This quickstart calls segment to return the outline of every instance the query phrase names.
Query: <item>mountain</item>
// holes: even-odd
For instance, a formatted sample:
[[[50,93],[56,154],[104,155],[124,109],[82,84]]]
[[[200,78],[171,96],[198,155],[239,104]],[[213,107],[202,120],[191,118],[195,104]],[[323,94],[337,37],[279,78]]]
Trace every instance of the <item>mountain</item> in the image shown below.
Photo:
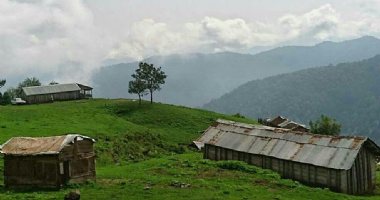
[[[290,46],[282,47],[252,55],[227,52],[212,54],[194,54],[180,55],[158,56],[152,57],[145,60],[147,62],[153,63],[157,66],[161,66],[168,76],[167,81],[160,92],[155,95],[157,101],[194,107],[200,106],[224,94],[249,81],[317,66],[321,66],[355,61],[372,57],[380,53],[380,40],[373,37],[368,36],[360,38],[341,42],[325,42],[312,46]],[[135,97],[135,95],[128,94],[128,83],[131,79],[131,75],[139,64],[136,62],[102,67],[92,78],[95,88],[94,92],[95,96],[108,98]]]
[[[311,120],[316,120],[322,113],[335,118],[342,123],[343,133],[347,134],[364,135],[369,136],[380,143],[380,55],[373,58],[357,62],[339,64],[334,66],[319,67],[271,77],[260,80],[251,81],[241,86],[217,99],[212,101],[203,107],[207,109],[224,113],[239,113],[247,116],[256,118],[261,117],[269,117],[277,115],[282,115],[307,124]]]

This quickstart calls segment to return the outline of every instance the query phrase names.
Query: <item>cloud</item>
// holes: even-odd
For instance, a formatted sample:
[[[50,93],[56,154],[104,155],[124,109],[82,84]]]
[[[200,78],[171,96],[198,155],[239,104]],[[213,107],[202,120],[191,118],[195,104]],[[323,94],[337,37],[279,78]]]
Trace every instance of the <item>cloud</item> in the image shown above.
[[[199,52],[208,53],[224,51],[244,52],[253,47],[281,44],[285,44],[290,41],[299,44],[319,42],[325,40],[341,40],[366,35],[372,35],[379,36],[380,30],[377,13],[372,8],[379,5],[374,1],[369,0],[367,4],[361,4],[360,9],[363,14],[358,19],[351,20],[343,19],[340,13],[329,4],[323,5],[317,8],[301,14],[286,14],[271,22],[250,21],[240,18],[228,18],[224,19],[208,16],[202,19],[188,22],[178,26],[148,18],[137,21],[127,26],[118,21],[109,23],[121,23],[117,30],[104,28],[101,23],[97,23],[92,10],[82,0],[0,0],[0,75],[5,78],[19,75],[43,77],[48,81],[53,79],[60,82],[75,81],[89,81],[94,70],[98,69],[105,59],[114,59],[133,58],[139,60],[154,55],[164,55],[176,53],[184,53]]]
[[[157,55],[177,53],[200,52],[236,51],[248,48],[256,44],[267,44],[276,41],[276,36],[269,32],[262,32],[267,28],[264,24],[256,23],[249,24],[244,20],[239,18],[223,20],[212,17],[206,17],[199,22],[189,22],[179,29],[175,30],[170,29],[167,23],[157,22],[152,19],[147,19],[134,23],[124,40],[118,45],[108,54],[108,58],[116,58],[125,56],[140,59],[153,55]]]
[[[102,46],[100,32],[94,27],[92,13],[81,1],[74,0],[56,1],[48,0],[18,1],[0,0],[0,74],[10,76],[20,74],[33,74],[37,76],[42,72],[52,77],[64,80],[85,78],[99,60],[103,59],[102,54],[106,54],[100,50]],[[75,68],[71,67],[72,63],[78,63]]]
[[[326,4],[305,13],[297,15],[293,14],[286,14],[273,23],[253,22],[248,22],[241,18],[229,19],[221,19],[213,17],[206,17],[198,22],[189,22],[179,29],[175,30],[171,30],[167,23],[157,22],[152,19],[146,19],[135,23],[131,28],[130,32],[119,46],[115,47],[108,56],[112,58],[125,56],[134,57],[140,59],[151,55],[160,54],[182,53],[193,52],[211,52],[230,51],[243,52],[250,48],[257,46],[274,45],[280,43],[286,43],[290,41],[293,43],[314,43],[326,40],[339,40],[348,39],[364,35],[379,35],[380,31],[377,20],[370,18],[364,18],[354,21],[343,20],[339,13],[330,4]]]
[[[173,31],[169,29],[167,24],[158,22],[156,22],[152,19],[144,19],[144,20],[134,23],[131,28],[125,40],[115,48],[108,53],[108,58],[113,58],[126,56],[138,59],[141,59],[148,55],[167,54],[172,53],[177,51],[181,51],[180,47],[185,47],[189,44],[181,44],[185,41],[181,39],[181,33]]]
[[[362,1],[364,0],[358,0],[357,5],[358,5],[357,7],[362,11],[362,15],[363,15],[367,17],[379,17],[380,15],[379,8],[380,10],[380,1],[376,0],[368,0]]]
[[[306,36],[314,39],[323,40],[327,39],[336,34],[337,29],[339,28],[340,18],[338,13],[334,10],[330,4],[326,4],[318,8],[299,16],[290,14],[281,17],[278,21],[279,26],[281,29],[282,34],[285,34],[283,40],[293,39],[299,37],[304,37]]]

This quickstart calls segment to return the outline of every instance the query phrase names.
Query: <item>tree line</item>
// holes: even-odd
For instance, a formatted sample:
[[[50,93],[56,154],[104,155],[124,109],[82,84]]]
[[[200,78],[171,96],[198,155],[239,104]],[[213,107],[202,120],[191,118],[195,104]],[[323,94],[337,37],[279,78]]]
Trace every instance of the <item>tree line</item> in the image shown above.
[[[18,97],[22,97],[22,93],[23,93],[22,89],[23,87],[40,86],[42,85],[39,79],[35,77],[28,77],[18,84],[17,87],[11,87],[9,88],[3,93],[0,92],[0,105],[4,105],[11,104],[11,100]],[[0,82],[0,89],[6,85],[6,79],[1,79]],[[48,84],[50,85],[55,84],[59,84],[54,81]]]

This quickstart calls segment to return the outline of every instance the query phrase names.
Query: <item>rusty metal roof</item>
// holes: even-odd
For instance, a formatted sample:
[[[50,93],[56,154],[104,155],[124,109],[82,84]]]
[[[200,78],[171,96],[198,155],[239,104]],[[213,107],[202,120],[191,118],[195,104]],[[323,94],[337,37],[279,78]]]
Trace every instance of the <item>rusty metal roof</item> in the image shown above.
[[[277,116],[272,119],[268,120],[269,125],[276,127],[290,129],[294,129],[298,127],[305,128],[303,129],[309,130],[305,125],[292,121],[282,116]]]
[[[65,92],[80,91],[81,89],[77,83],[71,83],[67,84],[57,84],[53,85],[41,86],[23,87],[22,89],[26,96],[36,95],[45,94],[51,94]]]
[[[352,136],[335,136],[319,135],[301,132],[291,131],[293,130],[263,126],[258,126],[217,119],[217,123],[209,127],[199,139],[195,143],[199,149],[206,143],[233,150],[272,157],[285,160],[289,160],[297,162],[310,164],[318,166],[336,169],[350,169],[361,147],[366,143],[376,155],[380,155],[380,148],[372,141],[368,137]]]
[[[75,134],[70,134],[61,136],[43,137],[14,137],[9,140],[2,145],[1,146],[1,153],[9,155],[38,155],[57,154],[67,145],[72,143],[76,140],[82,140],[86,139],[94,142],[96,141],[86,136]]]

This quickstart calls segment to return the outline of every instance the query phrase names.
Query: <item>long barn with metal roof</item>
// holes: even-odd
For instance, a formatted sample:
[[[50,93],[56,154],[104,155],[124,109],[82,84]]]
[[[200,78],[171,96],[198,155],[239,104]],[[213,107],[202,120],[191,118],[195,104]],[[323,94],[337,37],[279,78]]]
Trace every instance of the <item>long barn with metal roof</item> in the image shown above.
[[[282,177],[294,179],[309,185],[327,187],[335,191],[353,194],[359,194],[372,192],[375,187],[376,163],[377,159],[380,155],[380,149],[373,141],[366,137],[317,135],[303,132],[299,132],[286,129],[263,126],[258,126],[222,120],[218,120],[214,125],[209,127],[205,132],[194,144],[204,149],[204,157],[213,160],[240,160],[261,167],[271,169],[279,173]]]
[[[43,86],[22,87],[23,93],[23,97],[29,105],[30,104],[43,103],[56,101],[69,100],[81,99],[88,98],[92,97],[92,88],[81,84],[73,83],[66,84],[59,84]]]

